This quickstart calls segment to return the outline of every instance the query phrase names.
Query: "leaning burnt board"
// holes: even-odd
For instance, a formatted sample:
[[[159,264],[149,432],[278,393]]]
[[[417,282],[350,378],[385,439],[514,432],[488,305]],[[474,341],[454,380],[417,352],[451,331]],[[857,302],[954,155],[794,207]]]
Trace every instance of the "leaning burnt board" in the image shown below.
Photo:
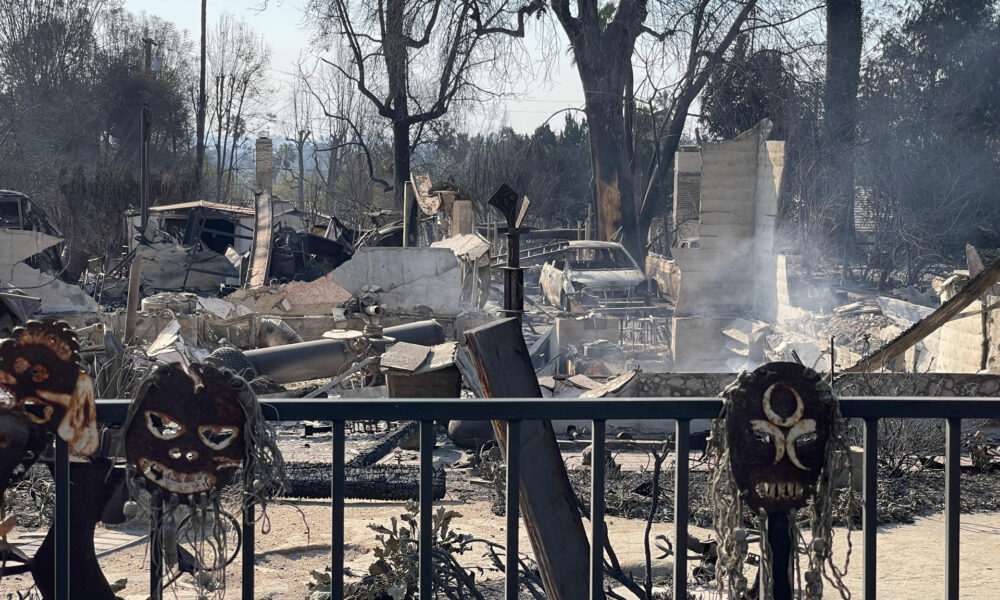
[[[538,562],[547,596],[553,600],[577,600],[588,597],[589,565],[589,544],[550,421],[523,421],[521,425],[521,456],[531,458],[520,462],[520,506],[535,556]],[[517,318],[507,318],[466,332],[466,343],[486,398],[541,398],[541,392]],[[493,421],[494,431],[502,449],[506,450],[506,430],[504,421]]]
[[[247,278],[250,287],[266,286],[269,269],[273,229],[273,215],[271,195],[265,191],[256,196],[255,209],[254,243]]]

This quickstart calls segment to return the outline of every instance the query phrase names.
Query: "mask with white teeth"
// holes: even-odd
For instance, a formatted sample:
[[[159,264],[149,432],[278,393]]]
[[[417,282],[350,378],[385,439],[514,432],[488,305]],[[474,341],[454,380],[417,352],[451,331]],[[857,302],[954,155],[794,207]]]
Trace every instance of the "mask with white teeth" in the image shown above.
[[[243,463],[245,448],[244,434],[247,418],[240,395],[253,394],[243,380],[229,372],[209,365],[195,364],[187,368],[177,363],[158,367],[140,389],[124,433],[126,460],[135,470],[137,479],[148,491],[175,494],[182,498],[211,493],[228,483],[234,473]]]
[[[826,384],[816,372],[795,363],[771,363],[742,378],[727,394],[727,441],[729,445],[732,474],[745,503],[756,512],[762,509],[769,513],[782,512],[803,508],[812,494],[826,461],[827,444],[836,409],[835,403],[825,401],[833,394],[819,393]]]

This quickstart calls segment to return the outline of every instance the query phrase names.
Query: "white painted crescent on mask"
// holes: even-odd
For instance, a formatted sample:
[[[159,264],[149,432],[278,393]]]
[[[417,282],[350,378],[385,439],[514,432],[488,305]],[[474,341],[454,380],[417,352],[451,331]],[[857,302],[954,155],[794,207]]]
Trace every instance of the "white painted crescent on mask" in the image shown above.
[[[795,443],[798,438],[804,435],[814,434],[816,431],[816,421],[811,419],[802,419],[789,430],[785,443],[785,449],[789,459],[795,466],[802,470],[808,471],[810,469],[803,465],[797,457]]]
[[[770,386],[763,394],[762,405],[765,415],[770,422],[778,426],[785,427],[791,427],[797,423],[804,416],[804,403],[801,397],[793,387],[788,385],[783,382],[778,382]],[[771,406],[771,392],[779,385],[786,387],[794,395],[796,402],[796,409],[792,415],[784,419],[781,418]]]

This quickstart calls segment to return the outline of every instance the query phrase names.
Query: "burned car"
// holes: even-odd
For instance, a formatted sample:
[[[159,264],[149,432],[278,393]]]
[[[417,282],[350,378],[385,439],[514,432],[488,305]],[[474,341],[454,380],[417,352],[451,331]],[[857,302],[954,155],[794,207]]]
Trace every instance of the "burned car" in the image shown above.
[[[566,311],[572,311],[574,307],[624,308],[647,305],[648,301],[647,291],[648,285],[646,277],[634,259],[620,243],[599,241],[569,241],[566,248],[541,267],[540,282],[542,294],[546,301]]]

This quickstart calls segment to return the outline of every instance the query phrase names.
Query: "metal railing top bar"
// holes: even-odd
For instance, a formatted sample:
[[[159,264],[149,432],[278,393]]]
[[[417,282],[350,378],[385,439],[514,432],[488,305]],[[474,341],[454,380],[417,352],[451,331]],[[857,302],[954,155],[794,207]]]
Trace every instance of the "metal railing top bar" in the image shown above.
[[[260,400],[265,418],[273,421],[378,419],[385,420],[469,419],[514,420],[565,419],[571,418],[605,420],[636,419],[695,419],[716,418],[722,406],[721,399],[716,397],[686,397],[682,398],[524,399],[314,399],[268,398]],[[841,414],[847,418],[1000,418],[1000,398],[992,399],[960,397],[876,397],[840,397]],[[124,422],[129,400],[97,400],[98,422]]]

